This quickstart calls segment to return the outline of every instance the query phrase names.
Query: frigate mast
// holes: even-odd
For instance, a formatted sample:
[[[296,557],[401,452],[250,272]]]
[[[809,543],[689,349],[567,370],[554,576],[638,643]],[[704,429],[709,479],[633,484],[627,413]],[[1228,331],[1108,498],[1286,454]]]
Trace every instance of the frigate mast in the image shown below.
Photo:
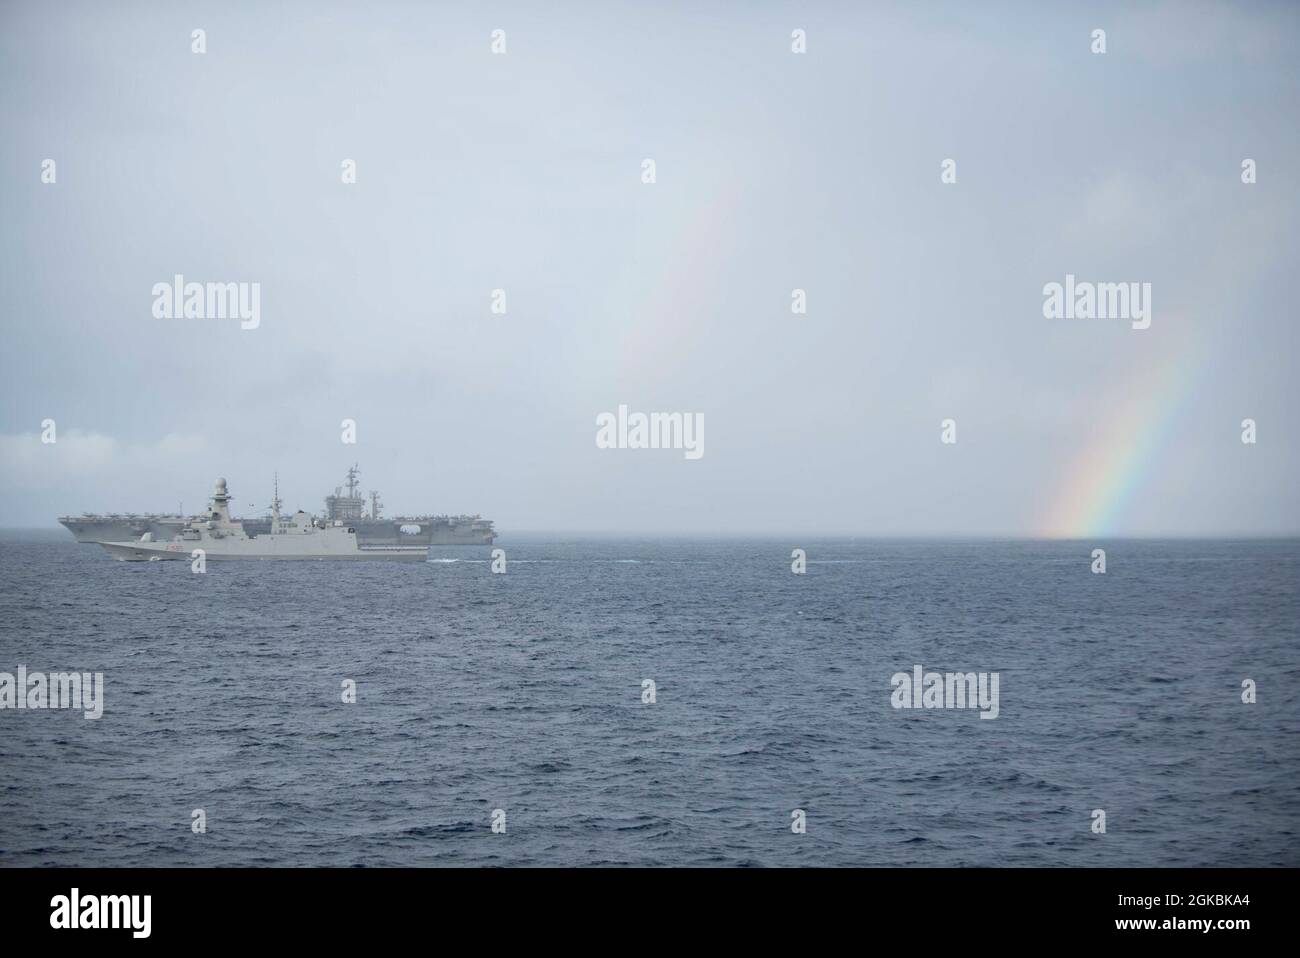
[[[281,520],[280,516],[281,500],[278,494],[278,471],[274,473],[274,483],[272,505],[272,517],[271,534],[278,534],[281,530]]]

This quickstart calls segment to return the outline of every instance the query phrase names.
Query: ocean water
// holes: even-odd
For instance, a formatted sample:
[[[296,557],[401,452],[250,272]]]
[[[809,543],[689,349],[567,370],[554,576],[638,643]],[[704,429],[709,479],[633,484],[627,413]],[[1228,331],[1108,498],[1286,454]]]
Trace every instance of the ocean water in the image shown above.
[[[0,710],[0,865],[652,865],[1300,866],[1300,543],[1296,541],[788,541],[505,538],[508,573],[492,575],[486,548],[436,548],[428,564],[212,563],[198,576],[184,563],[122,564],[60,531],[0,536],[0,671],[103,671],[105,708],[99,721],[71,711]],[[999,717],[988,721],[977,710],[893,708],[890,677],[920,664],[927,670],[999,672]],[[807,575],[790,573],[792,547],[808,551]],[[1107,574],[1090,573],[1092,547],[1107,548]],[[1243,678],[1257,683],[1257,703],[1241,702]],[[343,679],[357,682],[356,704],[341,701]],[[805,810],[807,833],[792,833],[792,810]],[[1093,809],[1106,811],[1106,834],[1092,833]],[[208,831],[192,833],[191,811],[202,808]],[[642,704],[644,679],[656,682],[656,702]],[[490,829],[494,809],[505,812],[505,834]]]

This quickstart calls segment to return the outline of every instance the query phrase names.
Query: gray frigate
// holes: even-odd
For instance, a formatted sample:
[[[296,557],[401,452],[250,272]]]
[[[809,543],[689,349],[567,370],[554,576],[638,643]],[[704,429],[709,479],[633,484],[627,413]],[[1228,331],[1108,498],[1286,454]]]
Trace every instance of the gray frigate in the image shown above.
[[[232,519],[229,512],[230,497],[225,479],[217,479],[207,513],[187,522],[170,541],[157,541],[147,532],[138,540],[98,542],[114,559],[121,561],[189,561],[199,549],[206,560],[395,560],[425,561],[429,547],[422,545],[388,546],[368,546],[360,544],[354,528],[341,521],[329,522],[311,516],[300,510],[285,522],[280,516],[277,496],[268,532],[251,535],[239,520]]]

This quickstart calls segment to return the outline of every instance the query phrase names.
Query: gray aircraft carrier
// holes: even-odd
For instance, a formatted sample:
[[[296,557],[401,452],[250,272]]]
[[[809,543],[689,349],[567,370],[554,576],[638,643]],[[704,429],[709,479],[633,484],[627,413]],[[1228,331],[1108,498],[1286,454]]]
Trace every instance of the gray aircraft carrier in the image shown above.
[[[359,544],[371,546],[386,545],[491,545],[496,537],[493,522],[478,515],[429,515],[381,517],[382,504],[378,492],[370,492],[367,499],[359,495],[359,468],[355,465],[348,470],[345,485],[334,488],[333,494],[325,498],[325,510],[320,518],[327,522],[342,521],[355,530]],[[128,514],[61,516],[58,521],[82,543],[118,542],[138,540],[148,532],[157,541],[171,541],[194,517],[177,514]],[[259,517],[241,519],[242,527],[251,536],[271,533],[272,514]]]

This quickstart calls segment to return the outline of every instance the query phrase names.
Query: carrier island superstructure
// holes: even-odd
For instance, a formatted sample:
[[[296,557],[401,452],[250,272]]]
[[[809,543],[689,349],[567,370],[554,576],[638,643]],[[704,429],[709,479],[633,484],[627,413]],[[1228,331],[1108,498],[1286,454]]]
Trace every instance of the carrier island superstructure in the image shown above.
[[[377,492],[370,492],[368,498],[360,495],[359,468],[355,465],[348,470],[345,482],[324,499],[325,509],[320,518],[330,525],[340,521],[354,530],[360,545],[491,545],[496,537],[492,520],[476,515],[427,515],[382,517],[382,503]],[[138,540],[148,532],[157,541],[171,541],[194,517],[172,512],[168,514],[125,514],[62,516],[58,521],[82,543],[116,542]],[[244,531],[253,536],[271,533],[272,515],[240,519]],[[278,510],[280,504],[277,496],[273,510]]]

